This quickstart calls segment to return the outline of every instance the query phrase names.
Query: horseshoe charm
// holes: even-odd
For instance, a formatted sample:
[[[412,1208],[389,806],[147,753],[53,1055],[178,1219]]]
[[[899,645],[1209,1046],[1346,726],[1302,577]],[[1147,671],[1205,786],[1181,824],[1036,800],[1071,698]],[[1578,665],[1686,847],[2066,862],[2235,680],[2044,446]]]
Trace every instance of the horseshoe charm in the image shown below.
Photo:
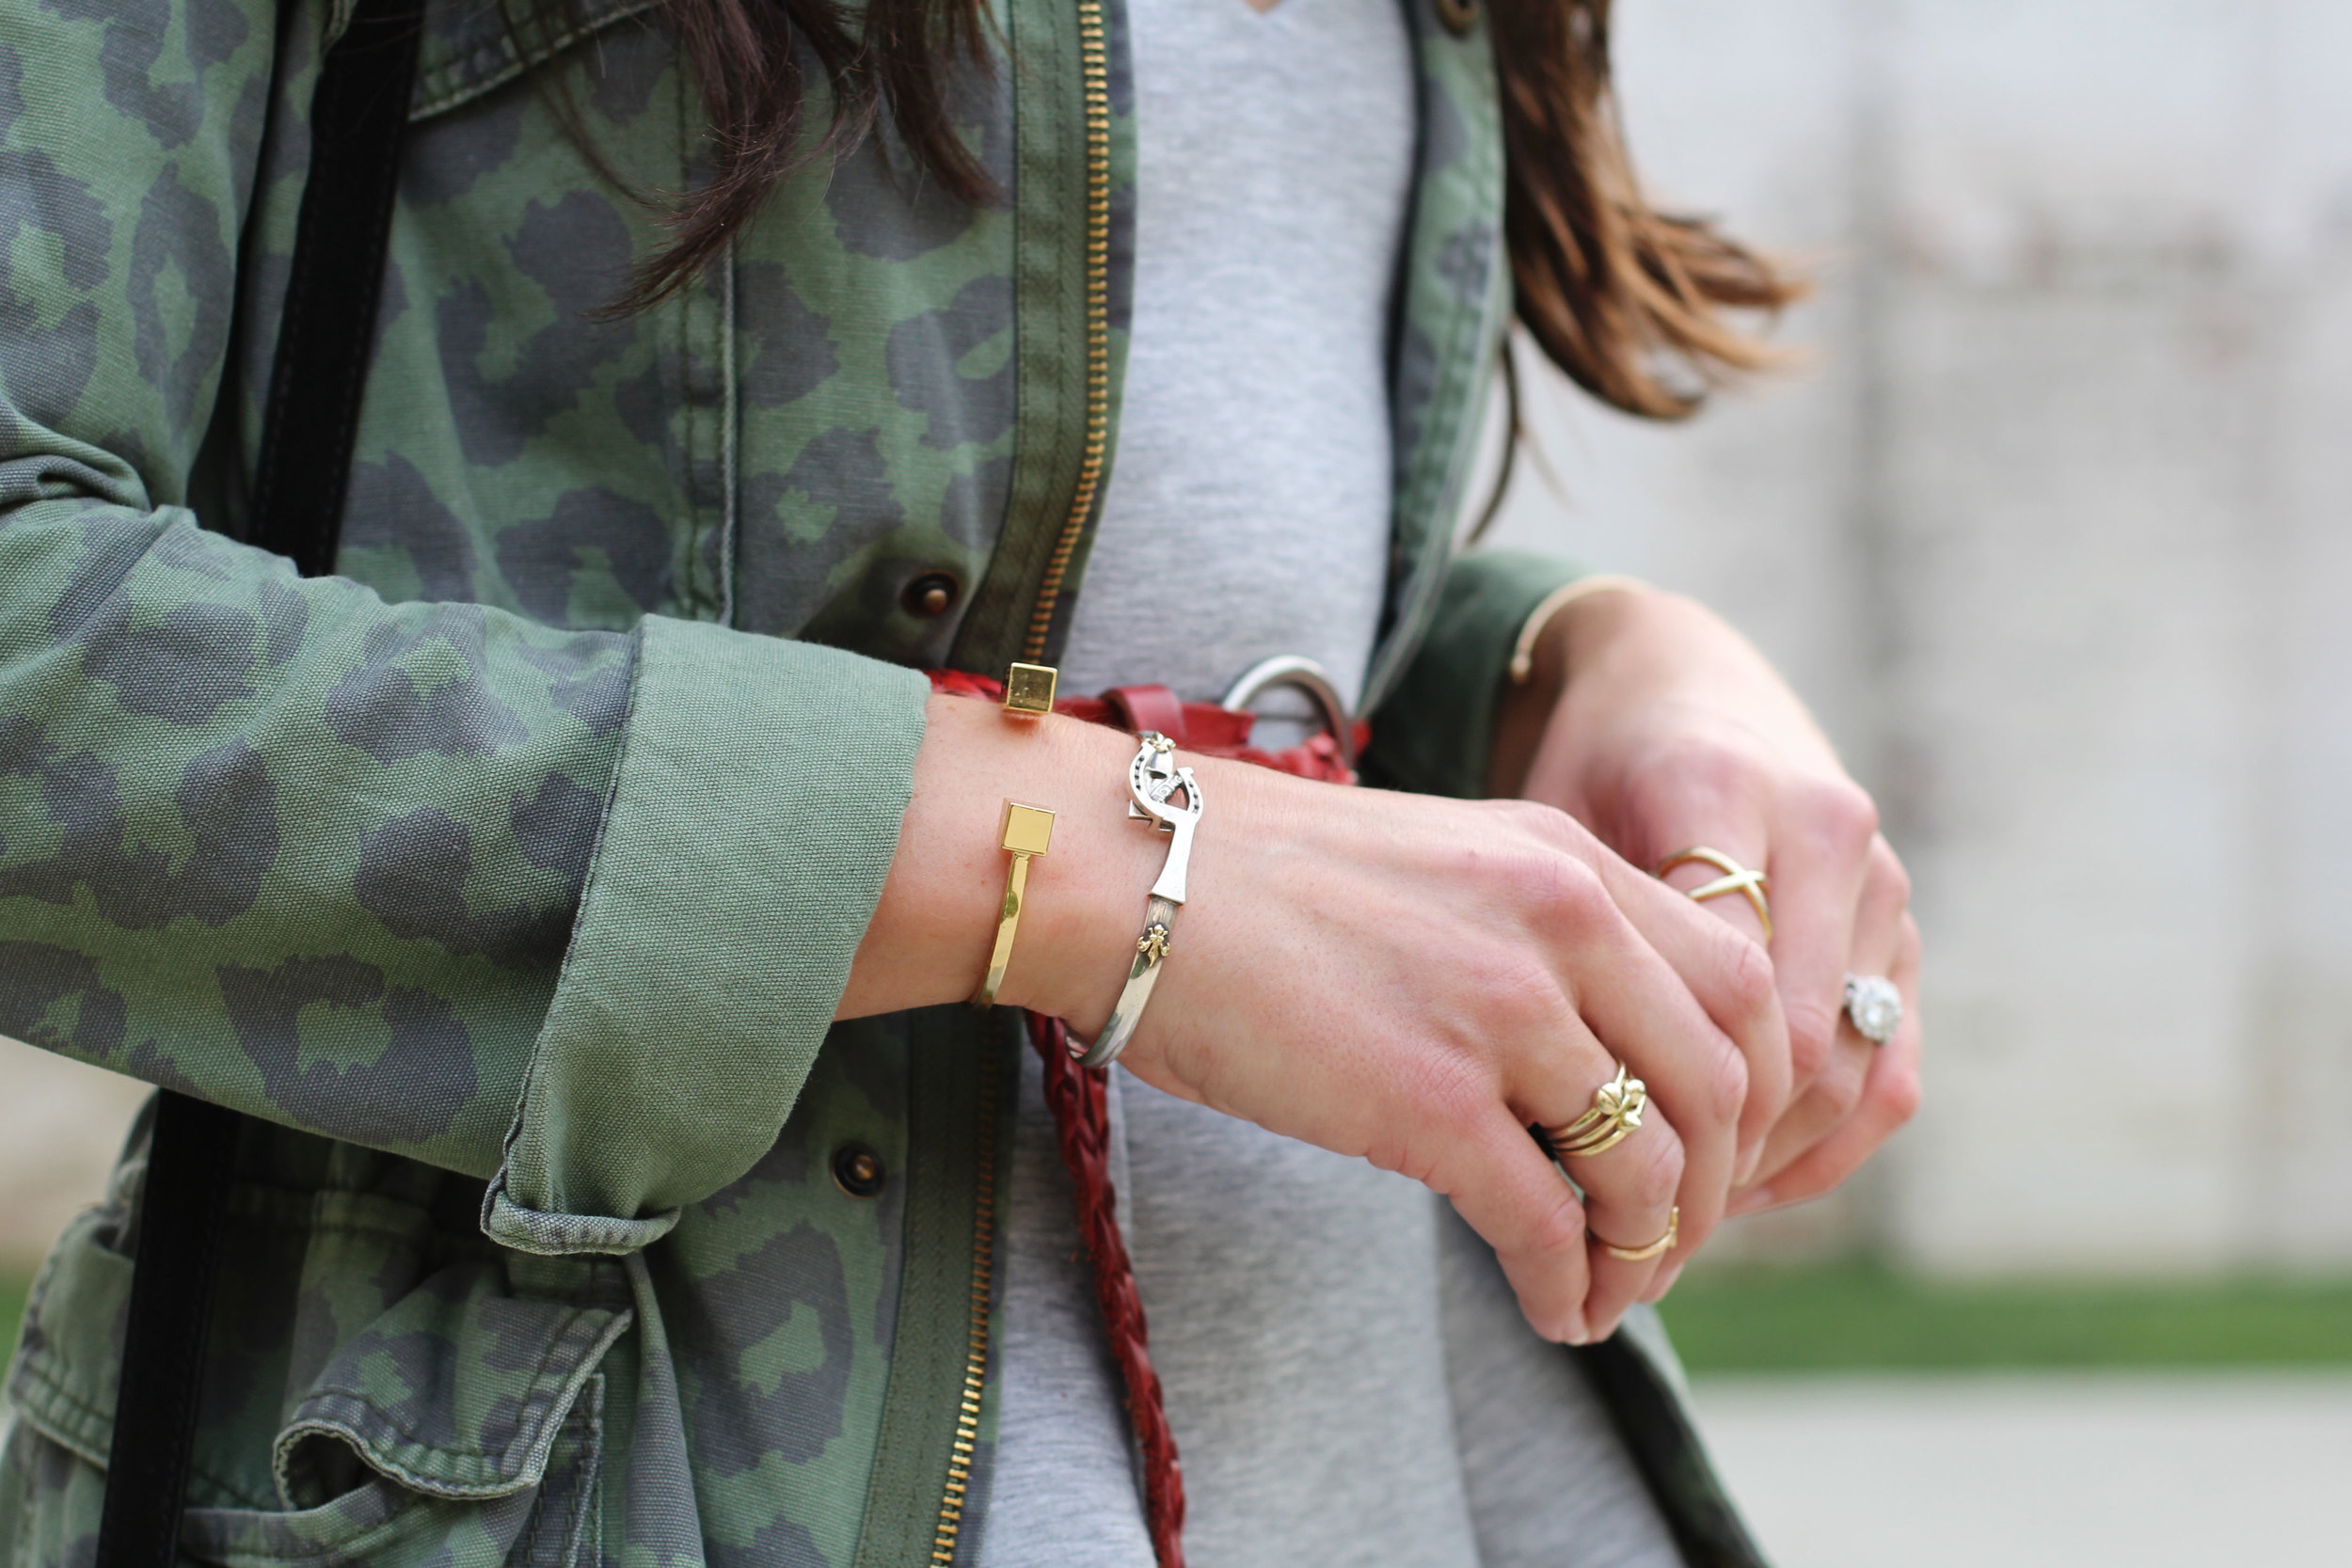
[[[1128,771],[1132,797],[1126,812],[1131,818],[1152,821],[1156,830],[1171,835],[1163,870],[1149,895],[1180,906],[1185,901],[1186,873],[1196,826],[1202,813],[1202,794],[1190,768],[1173,766],[1173,742],[1157,731],[1139,733],[1139,749]],[[1170,797],[1182,790],[1183,804],[1171,803]]]

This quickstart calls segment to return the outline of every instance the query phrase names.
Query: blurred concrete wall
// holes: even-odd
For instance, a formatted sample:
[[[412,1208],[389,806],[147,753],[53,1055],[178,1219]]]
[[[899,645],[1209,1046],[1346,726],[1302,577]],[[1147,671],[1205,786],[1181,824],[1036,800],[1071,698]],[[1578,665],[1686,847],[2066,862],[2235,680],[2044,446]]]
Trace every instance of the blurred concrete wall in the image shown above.
[[[2195,1270],[2267,1263],[2352,1264],[2352,8],[2336,0],[1620,0],[1618,48],[1635,150],[1661,193],[1820,261],[1822,295],[1788,327],[1820,360],[1808,376],[1727,399],[1692,428],[1638,427],[1530,374],[1539,441],[1565,495],[1525,469],[1501,531],[1697,592],[1747,626],[1820,707],[1914,866],[1930,948],[1931,1099],[1917,1124],[1853,1193],[1748,1238],[1772,1249],[1879,1241],[1933,1270]],[[136,1090],[0,1044],[0,1262],[35,1249],[96,1185]]]
[[[97,1199],[133,1116],[149,1092],[145,1085],[0,1037],[0,1273],[28,1275],[72,1214]]]
[[[1616,10],[1626,120],[1656,192],[1820,262],[1821,293],[1786,330],[1819,355],[1811,375],[1727,398],[1692,428],[1656,430],[1603,413],[1548,377],[1534,419],[1560,489],[1524,478],[1501,530],[1698,593],[1747,627],[1820,706],[1915,872],[1928,951],[1929,1103],[1886,1163],[1844,1201],[1772,1231],[1774,1241],[1876,1240],[1931,1270],[2155,1271],[2352,1263],[2352,8],[2328,0],[1622,0]]]

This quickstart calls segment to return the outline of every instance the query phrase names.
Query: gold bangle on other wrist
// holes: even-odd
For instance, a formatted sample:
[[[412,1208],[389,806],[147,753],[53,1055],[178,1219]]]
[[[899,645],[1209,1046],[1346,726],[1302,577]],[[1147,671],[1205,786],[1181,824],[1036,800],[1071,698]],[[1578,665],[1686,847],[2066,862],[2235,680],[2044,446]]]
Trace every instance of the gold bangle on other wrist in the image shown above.
[[[1513,686],[1524,686],[1533,676],[1535,646],[1547,627],[1563,610],[1583,598],[1609,592],[1649,592],[1652,586],[1642,579],[1619,574],[1595,574],[1564,585],[1541,600],[1521,625],[1508,665],[1508,676]]]
[[[1055,818],[1054,811],[1006,799],[1000,831],[1000,845],[1011,857],[999,914],[997,929],[986,975],[970,1001],[974,1008],[992,1007],[1008,970],[1025,895],[1029,861],[1049,851]]]

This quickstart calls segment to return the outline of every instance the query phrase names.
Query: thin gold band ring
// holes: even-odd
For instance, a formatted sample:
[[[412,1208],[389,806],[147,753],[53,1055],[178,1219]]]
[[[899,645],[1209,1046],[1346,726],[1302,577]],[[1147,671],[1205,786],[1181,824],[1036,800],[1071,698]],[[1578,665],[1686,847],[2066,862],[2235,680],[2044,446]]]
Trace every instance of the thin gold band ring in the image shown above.
[[[1609,1256],[1629,1262],[1645,1261],[1661,1255],[1675,1246],[1678,1233],[1679,1210],[1677,1205],[1670,1209],[1669,1222],[1664,1233],[1651,1243],[1639,1247],[1621,1247],[1597,1236],[1593,1238]]]
[[[1670,855],[1657,866],[1655,874],[1661,879],[1679,866],[1693,863],[1705,864],[1724,874],[1716,879],[1688,890],[1687,896],[1700,902],[1736,893],[1744,896],[1758,919],[1767,944],[1772,941],[1773,926],[1766,895],[1769,884],[1766,873],[1747,867],[1723,852],[1707,847],[1693,846]]]

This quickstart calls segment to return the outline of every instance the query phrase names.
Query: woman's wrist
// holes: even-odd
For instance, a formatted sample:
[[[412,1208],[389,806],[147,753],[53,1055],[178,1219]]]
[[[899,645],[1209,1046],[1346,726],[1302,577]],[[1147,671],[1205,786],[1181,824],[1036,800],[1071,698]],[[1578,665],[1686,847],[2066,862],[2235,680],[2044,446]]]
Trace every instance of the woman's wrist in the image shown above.
[[[1540,608],[1513,659],[1509,686],[1498,709],[1487,780],[1489,798],[1517,798],[1574,671],[1590,667],[1630,613],[1635,614],[1670,595],[1635,578],[1613,577],[1582,579],[1569,587],[1591,589]]]
[[[1107,1016],[1122,976],[1164,842],[1125,817],[1125,774],[1134,741],[1119,731],[1058,717],[1009,721],[994,705],[967,698],[933,696],[896,855],[880,901],[861,943],[836,1017],[853,1017],[967,999],[987,967],[1008,872],[999,832],[1006,798],[1056,812],[1052,850],[1031,863],[1020,929],[996,1001],[1069,1018],[1082,1031]]]

